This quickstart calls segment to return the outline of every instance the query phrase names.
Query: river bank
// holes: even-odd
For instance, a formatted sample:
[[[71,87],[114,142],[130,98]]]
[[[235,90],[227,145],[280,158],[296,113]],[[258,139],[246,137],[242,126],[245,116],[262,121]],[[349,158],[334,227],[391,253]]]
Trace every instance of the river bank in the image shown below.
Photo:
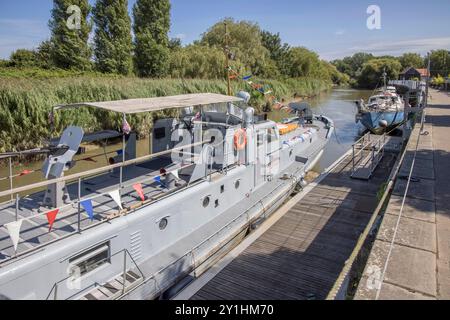
[[[144,79],[133,77],[96,77],[92,76],[80,77],[50,78],[17,78],[4,76],[0,78],[0,152],[23,150],[42,146],[45,138],[50,137],[49,113],[52,107],[59,104],[83,102],[120,100],[126,99],[165,96],[189,93],[209,92],[226,94],[227,90],[226,82],[221,80],[169,79]],[[119,129],[121,125],[121,115],[87,108],[77,110],[65,111],[63,115],[57,114],[54,120],[56,131],[53,135],[58,136],[67,125],[76,125],[84,128],[88,131],[94,131],[104,129]],[[295,96],[314,96],[321,92],[331,89],[332,84],[327,81],[305,78],[281,80],[259,80],[276,98],[289,100]],[[145,114],[133,116],[129,121],[133,128],[141,138],[145,138],[150,131],[152,120],[170,114],[158,112],[153,114]],[[266,101],[261,93],[253,91],[251,104],[261,110],[265,107]],[[250,87],[243,81],[232,81],[233,92],[244,90],[251,91]]]

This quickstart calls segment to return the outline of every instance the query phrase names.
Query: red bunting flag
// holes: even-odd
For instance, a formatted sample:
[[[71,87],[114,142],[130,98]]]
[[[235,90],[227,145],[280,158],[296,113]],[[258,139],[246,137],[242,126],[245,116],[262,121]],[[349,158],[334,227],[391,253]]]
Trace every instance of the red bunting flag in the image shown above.
[[[48,220],[49,226],[49,232],[51,232],[53,225],[56,219],[57,214],[59,213],[59,209],[57,209],[47,213],[46,215]]]
[[[29,170],[25,170],[21,172],[19,176],[23,176],[33,173],[33,171]]]
[[[139,182],[137,185],[136,183],[133,187],[140,197],[143,203],[145,201],[145,197],[143,189],[141,184]]]
[[[97,163],[97,161],[92,158],[87,158],[83,159],[83,161]]]

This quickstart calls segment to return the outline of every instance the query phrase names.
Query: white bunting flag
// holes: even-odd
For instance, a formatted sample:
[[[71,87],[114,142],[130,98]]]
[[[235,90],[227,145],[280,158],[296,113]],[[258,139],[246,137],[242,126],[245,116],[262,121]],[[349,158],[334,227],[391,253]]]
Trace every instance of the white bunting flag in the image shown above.
[[[177,179],[181,179],[179,177],[178,170],[174,170],[176,171],[172,171],[171,174],[174,175]]]
[[[119,190],[117,190],[110,192],[109,195],[116,203],[121,210],[123,210],[122,204],[121,202],[121,198]]]
[[[5,225],[9,233],[11,239],[13,243],[15,251],[17,252],[17,249],[19,241],[20,235],[20,231],[22,224],[23,220],[19,220]]]

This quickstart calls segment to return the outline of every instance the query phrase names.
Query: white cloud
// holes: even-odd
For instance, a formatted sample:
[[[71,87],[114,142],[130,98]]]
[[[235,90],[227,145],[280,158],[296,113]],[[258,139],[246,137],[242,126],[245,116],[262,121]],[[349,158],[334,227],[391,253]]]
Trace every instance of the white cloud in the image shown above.
[[[341,29],[340,29],[336,31],[335,34],[337,36],[341,36],[345,34],[345,30]]]
[[[386,41],[367,42],[356,45],[349,44],[345,49],[339,51],[323,52],[320,54],[322,58],[329,60],[340,58],[351,55],[358,52],[365,52],[380,56],[383,55],[393,55],[395,56],[400,55],[406,52],[411,52],[418,53],[423,55],[432,50],[443,49],[450,49],[450,37],[440,37],[438,38],[427,38],[403,40],[393,41],[394,40]]]
[[[181,40],[184,40],[186,38],[186,34],[178,34],[174,37]]]

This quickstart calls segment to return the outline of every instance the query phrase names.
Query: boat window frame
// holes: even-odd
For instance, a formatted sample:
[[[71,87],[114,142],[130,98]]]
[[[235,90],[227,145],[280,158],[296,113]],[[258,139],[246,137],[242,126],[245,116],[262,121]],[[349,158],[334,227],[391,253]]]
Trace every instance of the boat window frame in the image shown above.
[[[112,255],[111,254],[111,245],[110,241],[107,241],[87,249],[73,257],[69,259],[69,274],[73,277],[75,276],[74,272],[75,268],[73,267],[77,267],[82,270],[79,265],[84,262],[88,261],[88,260],[100,255],[106,251],[107,255],[107,258],[100,259],[101,263],[94,267],[93,269],[89,270],[84,273],[80,272],[78,279],[82,279],[87,277],[98,271],[103,267],[111,264]]]

